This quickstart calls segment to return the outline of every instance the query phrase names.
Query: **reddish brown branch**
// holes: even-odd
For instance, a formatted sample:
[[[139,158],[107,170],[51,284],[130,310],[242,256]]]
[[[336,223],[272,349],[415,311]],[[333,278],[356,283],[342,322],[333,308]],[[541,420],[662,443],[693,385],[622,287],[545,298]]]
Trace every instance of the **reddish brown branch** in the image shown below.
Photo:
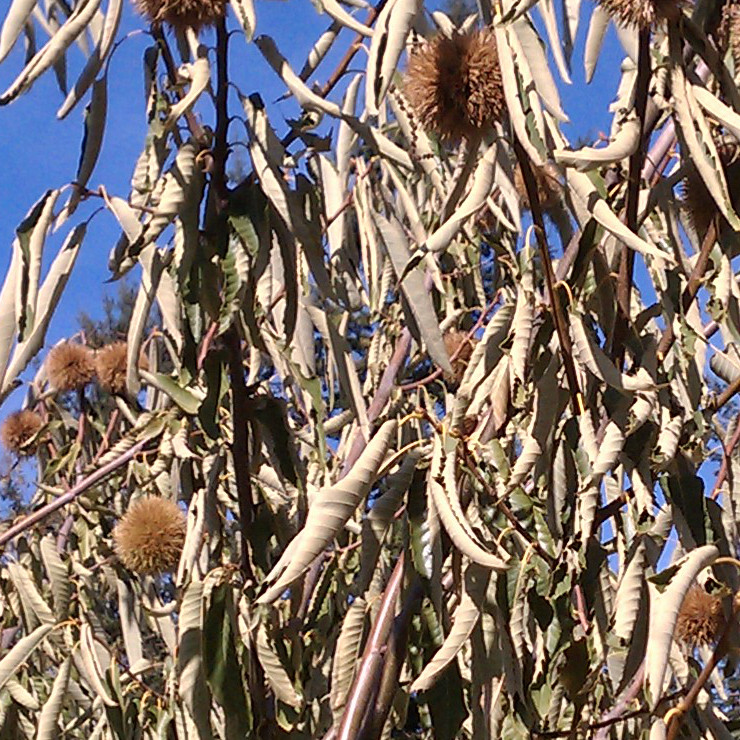
[[[473,327],[467,334],[465,341],[461,342],[457,348],[449,358],[451,362],[454,362],[466,348],[474,337],[479,328],[482,326],[486,318],[495,305],[498,300],[499,293],[497,292],[490,304],[484,310]],[[432,382],[441,376],[443,372],[442,368],[437,368],[427,376],[417,381],[399,385],[401,391],[406,392],[428,384]]]
[[[346,72],[355,55],[362,46],[364,35],[358,32],[349,48],[347,50],[335,69],[326,82],[317,91],[318,95],[325,98],[334,88]],[[369,12],[364,22],[365,26],[371,26],[375,21],[388,0],[380,0]],[[287,147],[290,144],[298,137],[298,133],[293,129],[282,139],[282,144]]]
[[[383,669],[374,706],[369,709],[357,740],[378,740],[381,736],[394,699],[399,688],[399,680],[402,668],[405,661],[411,619],[416,612],[423,595],[423,589],[420,578],[416,574],[413,583],[405,597],[403,609],[394,619],[385,654]]]
[[[681,299],[681,308],[685,315],[689,310],[700,289],[709,258],[717,237],[717,223],[715,218],[710,224],[705,235],[698,255],[689,277],[688,282]],[[672,325],[668,325],[663,333],[657,348],[657,356],[659,361],[663,360],[675,340],[675,336]]]
[[[384,663],[383,652],[393,626],[396,604],[400,593],[404,575],[405,553],[401,552],[387,585],[376,619],[364,650],[361,663],[348,696],[346,706],[336,734],[337,740],[355,740],[368,710],[378,694],[379,682]]]
[[[72,502],[80,495],[102,481],[109,475],[133,459],[146,445],[149,440],[142,440],[134,445],[118,457],[98,469],[80,481],[68,491],[58,497],[53,501],[25,517],[0,535],[0,548],[13,539],[64,506]]]
[[[638,695],[642,687],[645,671],[645,660],[643,660],[636,672],[630,684],[627,689],[614,707],[605,714],[598,723],[600,728],[593,740],[606,740],[609,736],[609,727],[616,722],[622,719],[628,706]]]
[[[537,184],[528,155],[522,144],[514,136],[513,147],[522,173],[534,223],[534,228],[544,269],[548,298],[565,368],[574,414],[578,416],[583,413],[583,402],[573,358],[571,339],[566,317],[556,286],[556,279],[550,255],[539,197]]]
[[[727,475],[728,470],[731,457],[740,439],[740,414],[736,419],[736,428],[727,446],[723,446],[723,459],[714,485],[710,497],[714,500],[718,497],[721,487]]]

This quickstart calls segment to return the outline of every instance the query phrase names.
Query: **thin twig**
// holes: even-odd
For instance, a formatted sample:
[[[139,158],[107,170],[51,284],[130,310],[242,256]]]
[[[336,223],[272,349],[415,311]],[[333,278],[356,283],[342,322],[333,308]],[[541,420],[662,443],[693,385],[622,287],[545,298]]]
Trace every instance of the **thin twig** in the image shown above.
[[[76,520],[72,514],[68,514],[64,522],[57,535],[56,544],[57,552],[64,553],[69,535]]]
[[[582,588],[580,584],[575,584],[573,593],[576,601],[576,610],[581,627],[585,633],[588,633],[590,627],[587,616],[587,611],[585,599]]]
[[[375,391],[373,398],[367,409],[368,422],[372,424],[379,416],[389,399],[396,382],[396,378],[408,356],[412,341],[410,330],[406,327],[402,331],[388,364]],[[361,454],[366,444],[364,436],[361,429],[357,428],[349,448],[349,452],[343,464],[341,473],[342,477],[347,474]],[[430,290],[432,286],[432,276],[427,272],[424,285],[426,290]]]
[[[165,66],[170,84],[175,88],[178,84],[178,77],[177,66],[161,26],[157,24],[153,24],[151,30],[153,38],[157,41]],[[204,142],[206,138],[203,128],[201,127],[192,111],[186,111],[185,116],[189,131],[194,138],[199,141]],[[173,135],[178,146],[181,144],[180,137],[177,129],[174,128]]]
[[[349,65],[357,52],[362,46],[364,38],[363,34],[358,32],[349,48],[347,50],[335,69],[326,82],[317,91],[318,95],[324,98],[332,91],[346,72]],[[380,0],[369,12],[363,24],[369,27],[373,24],[387,2],[387,0]],[[286,147],[294,141],[299,135],[297,131],[293,129],[282,139],[282,144]]]
[[[604,714],[599,722],[600,728],[593,740],[606,740],[609,735],[609,726],[623,717],[627,707],[638,695],[642,687],[645,673],[645,659],[643,659],[630,684],[615,706],[605,714]]]
[[[715,501],[718,496],[721,488],[727,475],[731,458],[735,448],[740,440],[740,414],[736,419],[736,427],[730,440],[726,447],[723,443],[723,457],[720,468],[711,493],[710,498]]]
[[[574,414],[579,417],[585,410],[573,358],[572,345],[566,318],[556,286],[556,281],[547,241],[537,185],[527,153],[521,143],[514,137],[513,145],[521,170],[530,205],[535,232],[544,268],[548,297],[557,335],[559,341],[573,407]]]
[[[499,295],[498,291],[493,299],[480,315],[476,323],[467,334],[465,341],[461,342],[457,348],[449,358],[451,363],[455,361],[470,343],[490,312],[498,301]],[[432,373],[419,380],[399,385],[400,390],[406,392],[431,383],[443,374],[442,368],[436,368]]]
[[[691,305],[698,293],[709,261],[709,257],[717,238],[717,216],[710,223],[703,240],[700,250],[689,277],[681,299],[681,306],[684,316],[689,310]],[[664,359],[675,339],[675,334],[673,330],[673,326],[669,324],[664,331],[659,342],[656,352],[659,362]]]
[[[202,340],[199,348],[196,362],[196,366],[199,371],[203,368],[204,363],[212,342],[215,337],[219,327],[219,321],[212,321],[211,325]]]
[[[727,386],[723,392],[709,403],[709,408],[715,412],[729,402],[740,390],[740,376]]]
[[[644,715],[651,715],[651,710],[645,706],[632,711],[607,719],[597,721],[574,729],[585,731],[606,731],[605,738],[609,733],[609,728],[615,724]],[[573,729],[561,730],[537,732],[533,733],[536,740],[541,740],[568,737],[572,735]],[[659,705],[665,703],[683,695],[684,691],[678,691],[660,700]],[[601,737],[601,734],[594,736]]]
[[[487,480],[482,476],[464,439],[460,439],[459,443],[463,458],[467,469],[473,476],[484,488],[492,500],[494,504],[501,512],[513,527],[535,550],[540,557],[552,567],[554,566],[555,562],[551,555],[544,550],[538,541],[531,536],[516,517],[506,503],[500,498]]]
[[[100,458],[110,446],[111,438],[119,417],[120,413],[118,408],[115,408],[111,413],[108,424],[98,449],[92,461],[93,464],[96,464]]]

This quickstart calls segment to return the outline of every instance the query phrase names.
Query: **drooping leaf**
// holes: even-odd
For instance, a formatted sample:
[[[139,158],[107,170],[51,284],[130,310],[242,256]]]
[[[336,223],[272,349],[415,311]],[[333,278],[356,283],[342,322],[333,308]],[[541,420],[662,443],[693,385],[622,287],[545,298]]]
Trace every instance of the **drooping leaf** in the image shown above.
[[[54,613],[57,619],[61,621],[67,617],[69,604],[72,591],[72,585],[68,568],[62,559],[53,536],[48,535],[41,540],[40,547],[42,559],[50,582],[53,596]]]
[[[355,464],[344,478],[318,492],[308,514],[305,525],[266,578],[269,588],[258,598],[258,603],[271,603],[310,566],[313,561],[341,530],[359,504],[369,492],[387,452],[395,437],[397,426],[396,421],[389,421],[382,425],[372,438]]]
[[[210,710],[210,694],[206,681],[203,651],[203,607],[204,585],[202,581],[192,581],[186,589],[180,610],[178,623],[179,631],[177,672],[179,677],[178,690],[196,727],[200,737],[207,739],[211,737]]]
[[[67,693],[71,666],[71,660],[68,656],[62,663],[57,672],[48,698],[38,716],[37,740],[53,740],[59,737],[60,730],[58,723],[65,697]]]
[[[690,552],[682,562],[667,588],[659,595],[655,587],[651,586],[650,622],[647,643],[645,677],[645,685],[651,706],[655,707],[661,699],[665,674],[679,611],[688,590],[700,571],[711,564],[719,555],[718,549],[713,545],[705,545]]]
[[[360,652],[366,617],[367,605],[363,598],[359,597],[352,602],[343,620],[332,662],[332,677],[330,695],[332,714],[336,722],[340,720],[343,714],[348,694],[353,682],[360,656]]]
[[[257,655],[264,671],[266,679],[278,700],[296,709],[300,707],[302,700],[301,696],[296,690],[279,657],[270,644],[265,627],[261,625],[257,632],[256,645]]]
[[[444,370],[451,373],[452,369],[429,291],[425,287],[423,274],[421,268],[415,267],[401,280],[401,289],[406,297],[408,304],[431,357]],[[383,239],[397,277],[403,276],[411,256],[401,224],[396,220],[389,220],[379,213],[375,213],[374,218]]]
[[[248,736],[250,729],[250,704],[245,693],[240,663],[237,655],[235,621],[232,593],[232,588],[228,583],[213,587],[205,615],[203,625],[203,649],[204,667],[208,684],[216,700],[223,707],[226,719],[225,726],[225,735],[228,740],[234,740]]]
[[[87,61],[75,84],[57,113],[59,119],[65,118],[68,114],[72,110],[92,84],[107,58],[113,46],[121,19],[123,4],[123,0],[109,0],[102,31],[99,42]]]
[[[16,41],[33,10],[36,4],[37,0],[13,0],[0,30],[0,62],[8,55]]]
[[[14,81],[0,97],[0,106],[6,105],[11,102],[32,85],[35,81],[39,77],[60,59],[67,49],[83,32],[100,6],[102,0],[90,0],[86,2],[77,4],[74,10],[67,20],[51,38],[43,48],[37,52]],[[19,6],[17,20],[22,13]],[[9,32],[8,42],[14,33]]]
[[[29,657],[54,627],[50,624],[42,624],[26,636],[21,638],[3,657],[0,661],[0,688],[4,686],[7,682],[16,672],[19,668]]]
[[[408,34],[421,6],[419,0],[392,0],[384,6],[378,17],[371,42],[366,75],[366,108],[371,115],[376,115],[390,86]]]

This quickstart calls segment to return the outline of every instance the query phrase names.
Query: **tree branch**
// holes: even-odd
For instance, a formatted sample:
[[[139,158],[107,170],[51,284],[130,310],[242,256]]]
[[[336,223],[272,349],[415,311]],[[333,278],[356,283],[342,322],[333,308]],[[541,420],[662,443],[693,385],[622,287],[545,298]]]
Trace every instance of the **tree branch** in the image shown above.
[[[149,440],[142,440],[134,445],[118,457],[101,467],[80,481],[68,491],[51,502],[25,517],[0,535],[0,548],[4,545],[45,518],[76,499],[80,495],[102,481],[109,475],[130,461],[141,451],[145,448]]]
[[[513,143],[515,153],[520,166],[532,214],[536,235],[544,270],[548,296],[554,323],[560,346],[569,388],[574,415],[579,416],[585,411],[572,353],[572,345],[566,317],[556,287],[556,280],[545,233],[544,222],[540,205],[537,185],[528,155],[515,135]]]
[[[365,37],[361,34],[357,33],[352,43],[349,47],[333,72],[325,83],[317,91],[318,95],[324,98],[331,92],[345,73],[356,53],[362,46],[363,41]],[[388,0],[380,0],[369,12],[363,24],[370,27],[375,21]],[[283,147],[287,147],[299,136],[295,130],[291,130],[282,140]]]
[[[710,498],[715,501],[727,475],[731,458],[736,446],[740,440],[740,414],[736,418],[736,427],[732,437],[726,447],[723,444],[723,457],[720,468],[711,493]]]
[[[382,673],[374,707],[367,712],[365,721],[356,740],[376,740],[381,737],[394,699],[399,688],[399,678],[405,660],[410,622],[420,603],[423,595],[423,588],[420,577],[416,575],[406,596],[403,608],[394,620],[385,653]]]
[[[347,703],[336,734],[337,740],[355,740],[368,710],[377,695],[379,680],[384,663],[383,650],[388,640],[393,624],[396,605],[401,589],[404,573],[405,555],[403,551],[399,557],[389,580],[374,624],[365,647],[362,660],[347,699]]]
[[[688,283],[682,295],[681,306],[683,313],[687,313],[699,290],[709,259],[710,254],[716,241],[718,232],[717,223],[717,216],[710,224],[705,235],[695,263],[689,276]],[[675,340],[675,336],[672,325],[668,325],[662,335],[656,351],[658,360],[662,362]]]
[[[605,714],[602,717],[598,724],[600,728],[593,740],[606,740],[609,736],[609,727],[622,718],[628,705],[638,696],[643,684],[646,664],[644,658],[627,689],[614,707]]]

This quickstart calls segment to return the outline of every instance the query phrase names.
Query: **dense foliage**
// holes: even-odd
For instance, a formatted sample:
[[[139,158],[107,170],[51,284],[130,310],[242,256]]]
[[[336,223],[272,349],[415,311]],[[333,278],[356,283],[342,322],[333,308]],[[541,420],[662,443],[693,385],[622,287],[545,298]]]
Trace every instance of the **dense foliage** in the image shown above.
[[[737,278],[740,183],[740,6],[709,0],[608,0],[588,9],[580,0],[480,3],[476,12],[445,14],[416,0],[317,2],[328,23],[301,69],[290,67],[279,39],[256,34],[260,7],[247,0],[139,0],[150,43],[144,56],[146,139],[126,194],[93,182],[104,130],[123,0],[11,0],[0,29],[0,62],[25,37],[27,62],[0,102],[9,105],[44,73],[79,70],[57,113],[61,118],[88,101],[80,164],[70,183],[52,183],[18,226],[0,296],[0,438],[8,451],[37,470],[32,499],[0,532],[0,738],[537,738],[734,737],[740,725],[735,719],[740,505],[740,427],[732,405],[740,384],[740,289]],[[121,228],[109,259],[110,277],[135,286],[125,317],[106,306],[103,326],[91,321],[55,347],[45,346],[47,330],[72,270],[85,270],[86,231],[92,218],[109,218]],[[568,143],[559,89],[577,63],[591,76],[597,63],[621,65],[609,140],[589,147]],[[250,69],[228,64],[235,47],[249,43],[265,60],[260,75],[278,75],[301,114],[293,121],[272,120]],[[625,59],[598,59],[608,24],[617,22]],[[584,58],[573,55],[579,19],[589,17]],[[53,260],[45,248],[53,232],[67,235]],[[233,160],[246,147],[250,161],[240,176]]]

